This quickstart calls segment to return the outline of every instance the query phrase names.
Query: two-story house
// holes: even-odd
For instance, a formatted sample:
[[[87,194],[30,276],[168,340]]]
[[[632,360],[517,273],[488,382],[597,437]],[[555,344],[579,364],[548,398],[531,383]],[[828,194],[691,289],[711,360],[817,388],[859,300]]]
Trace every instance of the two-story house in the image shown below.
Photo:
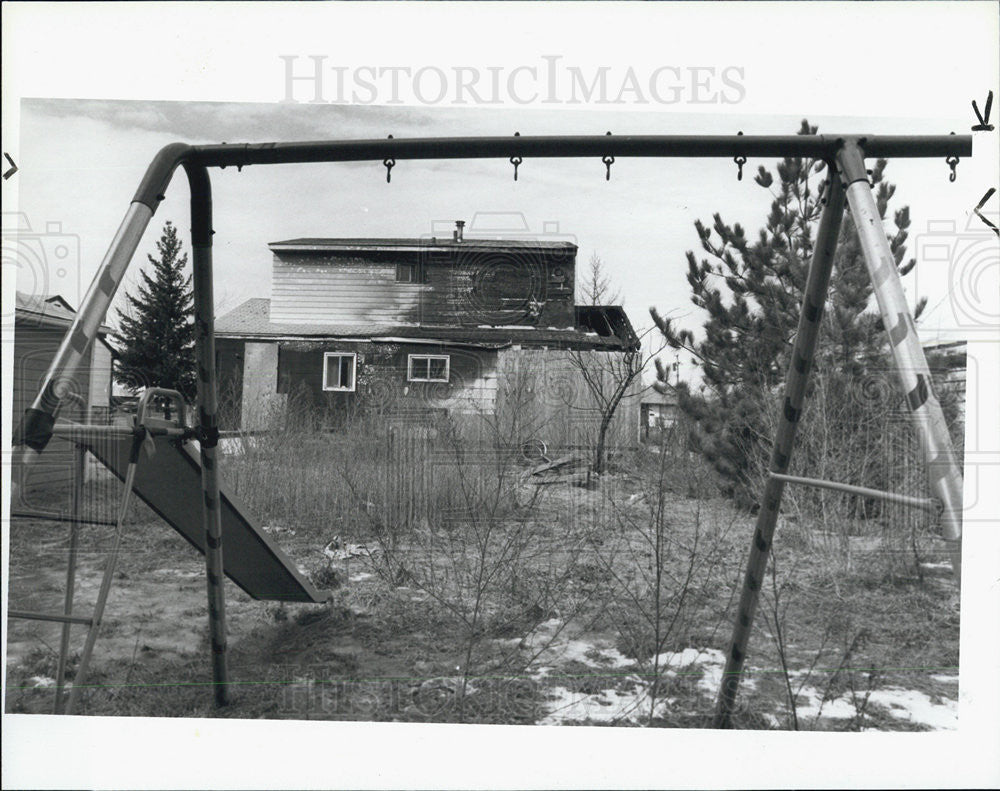
[[[217,320],[217,350],[222,396],[229,416],[222,428],[262,429],[287,409],[314,406],[336,413],[363,407],[412,421],[446,412],[456,416],[492,415],[515,402],[530,414],[533,434],[550,444],[571,444],[594,423],[594,407],[578,365],[589,360],[600,369],[609,355],[620,355],[638,342],[634,330],[621,307],[576,306],[574,298],[577,246],[569,242],[465,238],[461,221],[450,238],[343,239],[309,238],[273,242],[272,299],[252,298]],[[617,442],[634,443],[638,435],[638,398],[629,397],[622,405],[611,436]]]

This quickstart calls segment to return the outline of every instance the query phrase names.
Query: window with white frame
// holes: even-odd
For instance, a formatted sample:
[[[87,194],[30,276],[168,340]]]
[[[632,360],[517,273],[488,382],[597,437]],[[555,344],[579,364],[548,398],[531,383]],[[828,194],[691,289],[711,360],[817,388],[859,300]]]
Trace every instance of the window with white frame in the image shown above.
[[[356,353],[328,352],[324,353],[323,386],[323,391],[340,391],[355,392],[355,385]]]
[[[408,381],[415,382],[448,382],[450,374],[450,355],[428,355],[410,354],[408,358]]]

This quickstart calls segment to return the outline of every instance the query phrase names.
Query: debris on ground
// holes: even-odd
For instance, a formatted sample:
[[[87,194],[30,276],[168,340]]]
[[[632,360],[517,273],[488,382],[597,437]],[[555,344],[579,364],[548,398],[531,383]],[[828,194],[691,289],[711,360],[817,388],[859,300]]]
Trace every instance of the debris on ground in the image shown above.
[[[370,557],[378,552],[378,548],[371,549],[365,544],[344,542],[339,537],[335,537],[323,548],[323,554],[329,559],[333,561],[345,561],[357,557]]]
[[[527,482],[536,485],[567,483],[575,485],[588,485],[594,476],[590,471],[590,459],[581,453],[571,453],[553,460],[545,462],[534,467],[524,475]]]

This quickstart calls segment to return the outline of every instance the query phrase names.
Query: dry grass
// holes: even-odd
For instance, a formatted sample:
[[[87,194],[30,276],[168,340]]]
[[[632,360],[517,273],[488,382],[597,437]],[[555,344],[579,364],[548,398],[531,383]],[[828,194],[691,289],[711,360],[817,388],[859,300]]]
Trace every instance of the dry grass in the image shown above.
[[[616,455],[596,488],[530,485],[521,478],[528,465],[505,438],[517,434],[487,423],[475,438],[448,425],[403,425],[361,416],[332,432],[303,417],[267,435],[243,438],[241,451],[222,459],[224,475],[293,560],[320,584],[336,587],[334,601],[324,606],[287,606],[256,602],[228,587],[234,705],[218,713],[209,706],[202,560],[141,506],[134,511],[107,629],[98,643],[86,714],[255,717],[531,723],[549,714],[554,689],[599,696],[603,690],[635,701],[624,723],[693,728],[709,725],[713,701],[697,668],[678,673],[669,661],[686,650],[725,649],[753,520],[716,495],[712,474],[683,446],[681,431],[658,446]],[[749,659],[750,678],[738,723],[744,727],[907,727],[869,702],[870,692],[890,683],[941,694],[929,676],[957,666],[957,596],[937,577],[901,573],[879,526],[845,522],[831,538],[802,515],[781,522],[776,540],[777,573],[765,596]],[[12,580],[59,597],[58,526],[48,543],[37,541],[39,523],[19,519],[11,531]],[[45,711],[51,706],[51,689],[32,687],[32,677],[51,677],[52,651],[43,647],[13,666],[6,710]],[[806,686],[831,700],[853,694],[859,716],[834,723],[797,716]],[[599,667],[582,656],[557,663],[551,650],[567,644],[614,646],[621,658],[618,667]],[[84,578],[95,577],[110,529],[86,530]],[[88,485],[87,502],[109,510],[121,485],[105,477]],[[333,542],[341,550],[364,544],[355,557],[332,561],[323,551]],[[22,646],[32,639],[24,624],[11,621],[11,634]],[[184,630],[194,630],[181,651],[162,648]],[[167,570],[173,574],[169,597],[159,596]]]

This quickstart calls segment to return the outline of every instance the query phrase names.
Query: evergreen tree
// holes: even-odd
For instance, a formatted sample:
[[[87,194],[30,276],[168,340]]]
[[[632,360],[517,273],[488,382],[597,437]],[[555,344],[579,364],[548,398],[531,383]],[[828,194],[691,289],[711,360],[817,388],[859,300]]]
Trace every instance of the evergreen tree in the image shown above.
[[[679,388],[679,407],[694,420],[694,443],[723,476],[727,491],[746,504],[754,503],[759,482],[752,478],[769,454],[775,397],[784,380],[797,323],[825,186],[825,162],[789,157],[776,164],[777,178],[761,165],[755,183],[771,192],[773,200],[764,226],[753,240],[739,224],[727,225],[716,212],[711,229],[698,220],[694,225],[707,258],[699,260],[693,251],[686,253],[692,302],[706,314],[700,337],[651,311],[669,346],[690,352],[703,380],[703,388],[696,392],[683,382]],[[873,308],[872,287],[849,211],[842,225],[814,368],[829,373],[836,392],[826,391],[826,398],[852,398],[848,391],[874,364],[882,368],[885,340],[880,317]],[[901,275],[911,271],[915,261],[902,265],[909,222],[908,207],[894,212],[890,245]],[[896,188],[884,180],[885,161],[879,159],[871,173],[879,213],[884,220]],[[817,134],[817,128],[803,121],[798,134]],[[926,301],[917,306],[918,317]]]
[[[189,401],[193,401],[196,393],[193,310],[193,294],[190,275],[185,272],[188,259],[174,225],[168,220],[156,245],[158,256],[147,255],[153,269],[152,276],[143,270],[136,294],[126,294],[126,308],[118,310],[120,329],[113,337],[119,356],[115,371],[115,379],[133,392],[149,387],[159,387],[177,390]]]

